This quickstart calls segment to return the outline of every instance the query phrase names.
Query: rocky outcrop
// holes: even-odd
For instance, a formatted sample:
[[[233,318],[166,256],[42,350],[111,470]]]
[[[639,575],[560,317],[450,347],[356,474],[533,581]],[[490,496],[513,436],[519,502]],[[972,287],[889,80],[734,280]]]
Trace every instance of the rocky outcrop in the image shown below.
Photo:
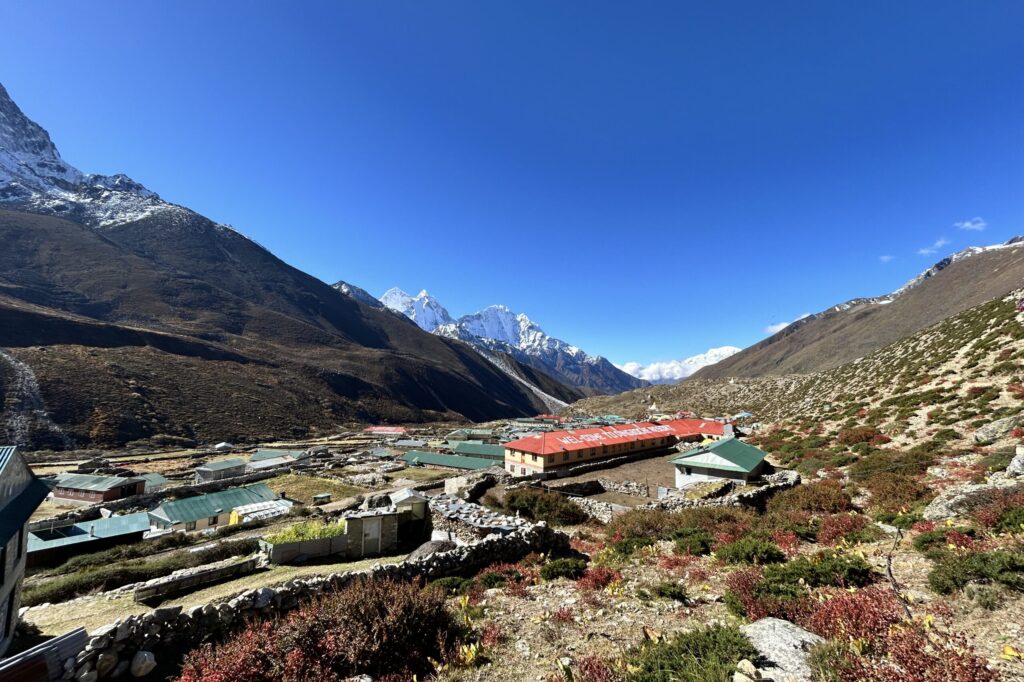
[[[951,486],[943,491],[927,505],[923,513],[923,519],[931,521],[936,521],[963,515],[988,498],[992,493],[1009,488],[1014,487],[1020,483],[1017,479],[1003,475],[993,474],[986,483],[976,484],[969,483]]]
[[[994,421],[979,428],[974,434],[974,442],[980,445],[989,445],[1009,435],[1015,428],[1024,424],[1024,415],[1016,415]]]
[[[739,628],[768,663],[760,666],[759,671],[764,678],[782,681],[794,680],[798,682],[810,682],[814,676],[808,662],[810,649],[816,645],[825,642],[823,638],[787,621],[775,618],[765,618]]]

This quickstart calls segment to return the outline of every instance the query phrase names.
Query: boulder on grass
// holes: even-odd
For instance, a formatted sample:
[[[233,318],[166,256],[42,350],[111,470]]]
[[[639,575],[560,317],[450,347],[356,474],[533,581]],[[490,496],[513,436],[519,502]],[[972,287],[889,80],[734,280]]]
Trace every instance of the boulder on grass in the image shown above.
[[[810,682],[814,677],[808,661],[811,648],[824,642],[823,638],[785,620],[774,618],[764,618],[739,628],[768,664],[760,666],[760,672],[766,678],[780,681],[792,679],[801,682]]]

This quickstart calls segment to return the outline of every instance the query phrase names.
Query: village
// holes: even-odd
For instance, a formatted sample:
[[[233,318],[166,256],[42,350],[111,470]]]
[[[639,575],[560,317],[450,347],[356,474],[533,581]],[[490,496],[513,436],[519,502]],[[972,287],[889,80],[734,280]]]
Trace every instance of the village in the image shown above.
[[[6,680],[27,661],[49,661],[51,679],[96,679],[127,674],[143,677],[156,667],[156,651],[118,646],[117,660],[103,656],[87,634],[127,615],[146,617],[168,613],[168,603],[193,604],[192,596],[233,601],[242,593],[263,590],[294,576],[328,575],[366,565],[396,565],[475,544],[491,536],[509,537],[534,527],[534,521],[502,507],[501,498],[522,487],[558,494],[588,517],[604,521],[632,508],[665,506],[767,486],[772,468],[762,451],[737,437],[747,432],[732,419],[655,413],[644,423],[613,416],[569,419],[547,414],[464,428],[375,426],[335,436],[325,443],[243,447],[224,442],[199,451],[100,456],[77,462],[38,458],[30,463],[15,446],[3,447],[4,591],[4,647],[10,645],[19,619],[48,639],[0,665],[0,679]],[[145,566],[144,556],[153,569],[116,572],[88,581],[97,563]],[[61,654],[82,646],[97,655],[59,659]]]

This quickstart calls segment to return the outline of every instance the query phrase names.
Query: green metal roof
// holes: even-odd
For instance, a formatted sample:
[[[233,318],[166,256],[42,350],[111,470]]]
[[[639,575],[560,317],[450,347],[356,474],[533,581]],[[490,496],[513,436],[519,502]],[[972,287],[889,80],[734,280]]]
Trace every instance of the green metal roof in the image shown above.
[[[404,454],[401,459],[410,464],[419,464],[441,466],[460,469],[476,470],[495,466],[495,460],[466,456],[412,450]]]
[[[249,461],[253,462],[281,457],[288,457],[292,459],[299,459],[306,456],[305,450],[262,449],[259,449],[250,456]]]
[[[11,445],[0,445],[0,470],[1,472],[7,463],[13,456],[17,450],[17,446]]]
[[[32,552],[119,536],[149,531],[150,526],[149,515],[147,511],[82,522],[49,530],[39,530],[29,533],[27,544],[27,552]]]
[[[765,457],[765,453],[757,447],[750,445],[734,438],[726,438],[707,445],[698,447],[670,460],[673,464],[697,466],[704,468],[750,473],[761,464]],[[693,461],[706,454],[713,454],[729,462],[729,464],[724,464],[700,461]]]
[[[219,471],[229,469],[241,467],[245,467],[245,462],[240,459],[229,459],[217,461],[209,462],[197,468],[197,470]]]
[[[37,478],[33,477],[27,487],[16,497],[8,501],[2,508],[0,515],[0,545],[6,544],[30,518],[40,504],[50,493],[49,487]]]
[[[80,490],[97,491],[101,492],[140,481],[138,477],[105,476],[88,474],[59,474],[57,478],[56,487]]]
[[[264,482],[250,485],[194,497],[165,502],[151,512],[151,515],[173,524],[190,522],[220,514],[243,505],[272,500],[277,496]]]
[[[453,449],[457,454],[504,460],[505,448],[500,445],[477,443],[463,441],[456,444]]]

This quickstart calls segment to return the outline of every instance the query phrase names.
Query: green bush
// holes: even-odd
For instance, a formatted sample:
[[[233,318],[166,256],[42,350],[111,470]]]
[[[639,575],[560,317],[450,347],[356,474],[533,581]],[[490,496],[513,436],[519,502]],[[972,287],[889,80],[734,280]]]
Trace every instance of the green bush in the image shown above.
[[[675,552],[678,554],[689,554],[695,556],[707,555],[711,550],[714,539],[710,532],[706,530],[698,528],[688,528],[677,531],[672,535],[675,543]]]
[[[647,537],[629,537],[611,544],[612,550],[620,556],[625,557],[631,556],[637,551],[645,547],[654,546],[654,540]]]
[[[298,523],[265,537],[265,541],[273,545],[304,541],[332,538],[344,534],[347,526],[343,520],[336,523],[331,523],[320,521],[311,521]]]
[[[719,547],[716,551],[716,557],[733,564],[740,563],[756,564],[760,565],[784,562],[787,558],[780,548],[771,542],[752,537],[746,537],[729,544]]]
[[[926,531],[921,533],[914,538],[912,544],[914,549],[928,556],[933,556],[937,553],[941,554],[945,552],[947,548],[947,535],[951,532],[955,532],[963,534],[969,537],[974,537],[975,533],[974,529],[967,527],[944,527],[930,531]]]
[[[565,578],[575,580],[582,576],[586,570],[587,566],[587,562],[581,559],[565,558],[550,561],[540,568],[540,573],[542,578],[546,580],[554,580],[560,578]]]
[[[652,588],[654,595],[658,597],[684,603],[687,601],[687,593],[684,585],[675,582],[665,581],[659,583]]]
[[[921,510],[915,510],[907,513],[903,513],[896,511],[882,511],[875,514],[874,519],[879,522],[905,530],[909,529],[916,523],[923,520],[923,516]]]
[[[746,659],[755,660],[759,654],[736,626],[713,625],[696,629],[665,640],[649,642],[627,653],[625,660],[625,679],[629,682],[729,682],[740,660]]]
[[[974,581],[999,583],[1014,591],[1024,592],[1024,551],[996,550],[989,552],[973,552],[965,554],[947,553],[937,559],[936,565],[927,577],[930,588],[941,594],[951,594],[959,591]]]
[[[139,542],[134,544],[118,546],[107,550],[73,557],[57,567],[47,572],[48,574],[69,573],[80,571],[90,567],[99,566],[108,566],[116,562],[138,558],[193,544],[195,537],[185,533],[171,533],[152,540]]]
[[[504,508],[508,511],[514,513],[518,512],[524,517],[557,525],[572,525],[582,523],[587,520],[588,516],[585,512],[562,495],[545,491],[527,488],[510,491],[504,497]]]
[[[448,576],[432,581],[429,585],[435,586],[443,590],[447,596],[452,596],[458,594],[466,594],[474,582],[472,579],[454,576]]]
[[[783,512],[802,511],[814,513],[835,513],[847,511],[852,507],[850,497],[843,490],[839,482],[827,480],[798,486],[779,493],[768,501],[767,508],[768,512]]]
[[[767,566],[764,570],[763,577],[759,590],[763,595],[776,596],[792,593],[793,589],[802,586],[811,587],[863,587],[875,581],[876,575],[864,559],[854,555],[845,555],[830,551],[824,551],[810,557],[801,556],[795,558],[787,563]]]
[[[655,540],[669,539],[672,533],[685,528],[691,525],[683,514],[676,514],[660,510],[650,510],[634,509],[613,517],[607,526],[607,533],[610,537],[633,538],[647,538]]]

